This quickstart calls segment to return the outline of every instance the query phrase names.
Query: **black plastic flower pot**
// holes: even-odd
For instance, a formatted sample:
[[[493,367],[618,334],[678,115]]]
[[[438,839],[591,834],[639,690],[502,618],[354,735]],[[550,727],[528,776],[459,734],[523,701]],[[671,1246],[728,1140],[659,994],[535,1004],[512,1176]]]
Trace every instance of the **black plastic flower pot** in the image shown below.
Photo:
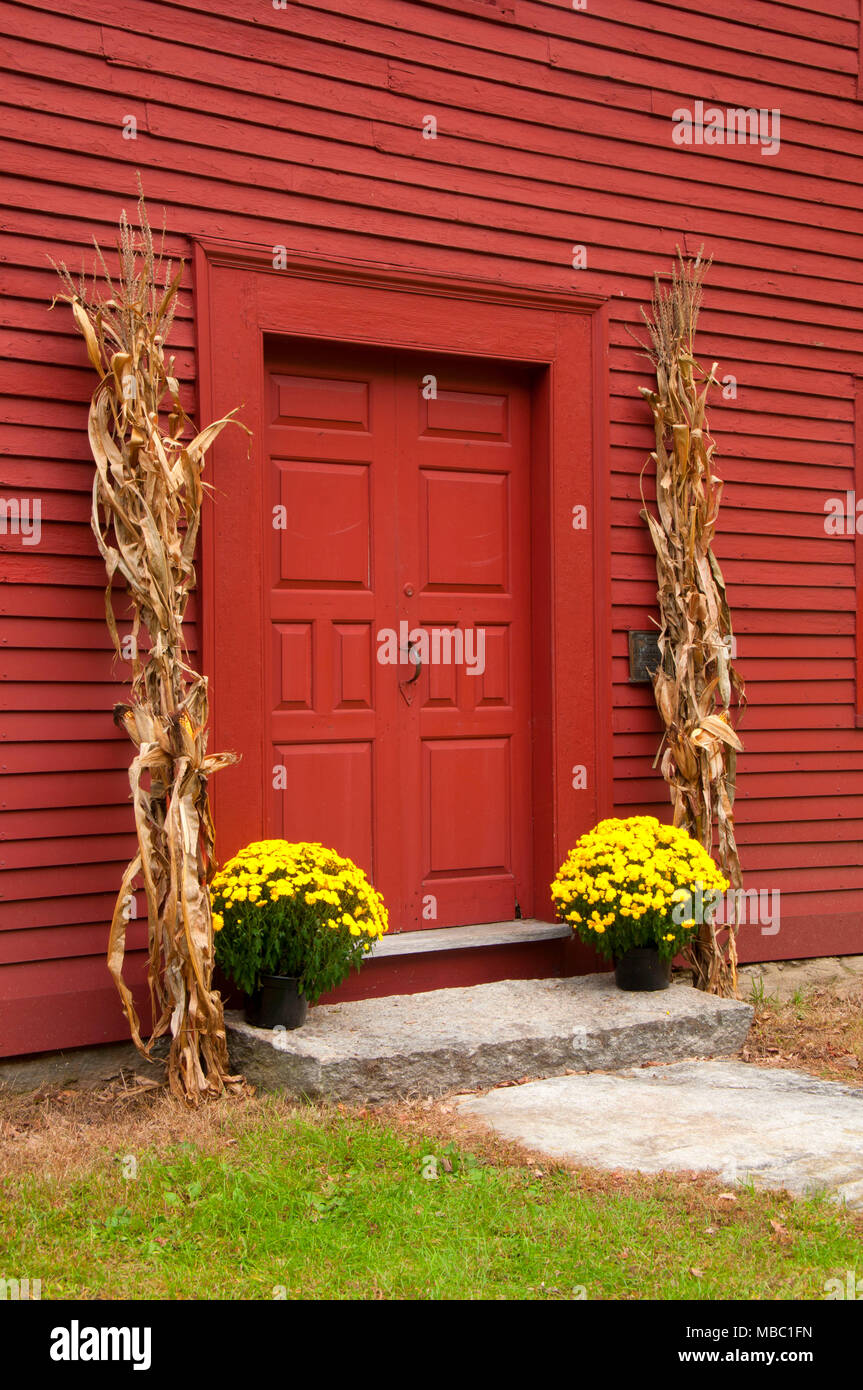
[[[615,981],[620,989],[628,991],[656,991],[668,988],[671,980],[671,960],[661,958],[656,947],[632,947],[615,960]]]
[[[292,1029],[301,1027],[307,1019],[308,999],[298,991],[298,979],[294,977],[272,976],[261,976],[260,987],[247,1000],[245,1008],[245,1020],[255,1026],[267,1029],[281,1028]]]

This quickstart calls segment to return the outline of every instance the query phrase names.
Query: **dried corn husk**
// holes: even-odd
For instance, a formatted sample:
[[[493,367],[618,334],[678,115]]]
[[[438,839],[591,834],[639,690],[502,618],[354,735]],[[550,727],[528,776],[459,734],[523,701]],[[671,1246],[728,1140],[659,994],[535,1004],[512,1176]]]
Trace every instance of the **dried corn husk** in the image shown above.
[[[653,681],[655,700],[666,730],[656,758],[670,790],[675,825],[682,825],[712,854],[716,825],[719,864],[735,889],[743,885],[734,832],[733,807],[737,753],[743,746],[731,723],[732,692],[743,706],[745,689],[732,661],[732,623],[721,571],[712,550],[723,486],[714,469],[714,446],[705,412],[710,387],[716,384],[716,362],[706,374],[694,357],[694,343],[704,275],[709,265],[699,256],[686,260],[679,254],[670,286],[663,290],[656,276],[651,316],[642,311],[651,338],[647,353],[656,371],[657,389],[641,388],[654,417],[655,448],[649,459],[655,465],[658,519],[644,507],[642,513],[655,547],[658,584],[660,662]],[[700,924],[692,940],[691,957],[697,987],[723,995],[737,995],[736,936],[739,922],[735,920],[723,945],[711,923]]]
[[[235,754],[207,755],[208,682],[188,664],[182,625],[188,597],[195,584],[194,558],[203,495],[202,474],[206,451],[232,417],[224,417],[184,442],[190,423],[181,404],[173,363],[164,353],[181,277],[156,253],[142,195],[137,235],[122,213],[119,238],[120,273],[115,286],[97,245],[108,293],[74,284],[64,266],[57,267],[67,292],[57,297],[69,303],[99,380],[91,401],[88,430],[94,462],[91,525],[107,569],[106,621],[118,658],[122,652],[111,599],[113,583],[123,581],[133,609],[131,703],[115,705],[114,717],[138,749],[128,771],[139,849],[124,875],[109,931],[108,967],[117,986],[135,1045],[147,1056],[158,1036],[171,1032],[166,1078],[172,1093],[191,1103],[242,1087],[241,1078],[230,1075],[221,997],[212,988],[214,953],[208,882],[212,875],[214,834],[206,790],[211,773],[235,761]],[[154,1032],[146,1043],[123,971],[128,897],[138,876],[142,879],[148,910],[149,980]]]

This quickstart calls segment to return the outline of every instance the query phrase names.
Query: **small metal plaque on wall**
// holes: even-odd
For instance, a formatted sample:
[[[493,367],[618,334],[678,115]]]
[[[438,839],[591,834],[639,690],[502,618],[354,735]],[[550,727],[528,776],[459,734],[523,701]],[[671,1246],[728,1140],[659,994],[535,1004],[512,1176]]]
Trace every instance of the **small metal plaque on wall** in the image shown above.
[[[629,683],[651,682],[653,674],[659,664],[660,657],[657,631],[632,631],[628,632],[629,648]]]

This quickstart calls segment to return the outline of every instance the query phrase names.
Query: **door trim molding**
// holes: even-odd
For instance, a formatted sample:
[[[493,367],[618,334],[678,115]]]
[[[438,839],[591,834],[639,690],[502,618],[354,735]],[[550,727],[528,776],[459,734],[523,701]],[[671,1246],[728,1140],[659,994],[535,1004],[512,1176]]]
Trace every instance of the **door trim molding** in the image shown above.
[[[287,251],[285,268],[275,269],[273,265],[273,249],[220,239],[203,237],[194,241],[196,280],[199,284],[198,270],[201,259],[209,266],[245,268],[283,279],[287,277],[352,283],[442,297],[467,298],[565,312],[592,313],[607,304],[607,297],[553,289],[535,289],[506,282],[430,273],[376,262]]]
[[[195,322],[197,327],[199,419],[209,421],[240,405],[239,418],[252,428],[262,416],[264,335],[268,333],[395,349],[403,348],[522,364],[542,369],[534,394],[536,415],[531,467],[538,470],[533,542],[534,602],[546,601],[547,669],[543,669],[540,642],[533,672],[535,737],[548,754],[545,774],[534,780],[536,916],[552,915],[542,890],[577,837],[612,810],[611,712],[612,706],[609,486],[607,301],[601,297],[393,267],[378,263],[288,252],[286,268],[274,270],[272,249],[204,237],[194,243]],[[230,684],[255,667],[255,633],[263,634],[263,618],[250,603],[246,635],[228,654],[220,650],[218,614],[237,602],[238,576],[262,593],[261,556],[221,535],[217,562],[216,532],[224,517],[210,496],[203,509],[200,596],[202,665],[213,686],[213,750],[231,747],[231,731],[263,717],[263,692],[247,684],[245,702]],[[260,813],[263,764],[248,758],[212,784],[221,847],[233,853],[241,813],[253,824]],[[248,495],[238,500],[249,520],[263,466],[259,437],[228,429],[212,447],[210,480],[218,499],[221,479],[249,475]],[[572,507],[588,507],[588,533],[573,530]],[[574,790],[572,769],[587,767],[587,789]],[[579,634],[586,615],[589,632]]]

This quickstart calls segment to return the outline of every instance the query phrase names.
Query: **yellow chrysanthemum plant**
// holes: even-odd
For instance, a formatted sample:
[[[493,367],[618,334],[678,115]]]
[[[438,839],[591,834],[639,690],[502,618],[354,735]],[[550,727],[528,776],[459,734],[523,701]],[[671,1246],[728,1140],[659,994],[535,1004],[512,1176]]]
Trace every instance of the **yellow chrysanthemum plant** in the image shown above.
[[[631,948],[656,947],[661,959],[669,961],[689,945],[699,918],[708,921],[717,897],[730,886],[705,849],[683,829],[667,825],[648,815],[623,819],[606,819],[579,839],[560,868],[550,890],[560,918],[571,923],[581,940],[592,945],[603,958],[618,959]]]
[[[216,959],[223,972],[249,996],[253,995],[263,976],[297,977],[299,991],[310,1003],[343,982],[352,968],[359,969],[363,958],[388,929],[388,916],[383,899],[353,861],[318,843],[269,840],[248,844],[217,873],[211,884]]]

